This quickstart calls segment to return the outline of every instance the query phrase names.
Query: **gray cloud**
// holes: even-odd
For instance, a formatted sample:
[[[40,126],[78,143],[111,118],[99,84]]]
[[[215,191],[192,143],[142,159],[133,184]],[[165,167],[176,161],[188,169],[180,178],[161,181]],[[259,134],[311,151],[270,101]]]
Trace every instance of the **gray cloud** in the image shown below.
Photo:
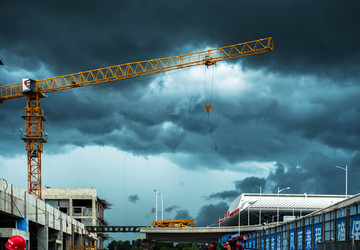
[[[266,179],[264,178],[252,177],[248,177],[244,179],[244,180],[236,182],[235,185],[236,190],[238,190],[241,192],[254,192],[261,191],[256,187],[260,187],[263,189],[264,186],[266,182]]]
[[[165,212],[169,212],[169,213],[180,208],[179,206],[175,205],[165,208]]]
[[[185,209],[180,210],[176,211],[176,216],[175,214],[174,220],[180,220],[189,219],[193,218],[189,215],[189,211]]]
[[[277,188],[290,187],[289,193],[341,194],[345,194],[345,172],[332,167],[333,163],[331,162],[344,162],[340,159],[333,161],[326,159],[325,155],[319,154],[314,154],[304,161],[312,161],[302,165],[287,164],[276,162],[274,171],[273,169],[266,178],[248,177],[240,181],[235,182],[234,190],[229,190],[216,193],[210,195],[209,198],[216,198],[225,200],[237,197],[235,195],[235,194],[246,193],[258,193],[259,191],[254,185],[262,186],[262,193],[277,193]],[[360,172],[357,164],[358,154],[356,154],[353,159],[353,164],[349,169],[349,184],[349,194],[355,194],[360,187],[360,184],[356,181],[360,176]],[[312,164],[320,167],[314,168]],[[234,196],[230,197],[232,193]]]
[[[228,190],[210,194],[211,195],[204,197],[208,200],[214,199],[218,199],[228,201],[230,202],[242,193],[249,193],[258,192],[259,190],[256,186],[260,187],[261,186],[263,191],[265,188],[265,184],[267,179],[263,178],[260,178],[252,176],[253,177],[248,177],[240,181],[236,181],[235,184],[235,190]]]
[[[130,202],[135,203],[140,199],[138,195],[136,194],[132,195],[129,195],[128,200]]]
[[[228,200],[232,200],[238,196],[239,194],[239,192],[235,190],[231,190],[227,191],[224,191],[216,193],[214,193],[210,195],[205,197],[205,198],[209,200],[212,199],[219,199]]]
[[[25,1],[21,4],[25,7],[20,11],[17,4],[10,2],[3,4],[4,19],[2,30],[8,37],[2,44],[2,49],[16,53],[3,52],[3,62],[12,64],[15,59],[7,58],[10,54],[24,56],[18,67],[25,67],[29,69],[39,68],[43,64],[47,65],[55,72],[61,74],[79,71],[99,66],[116,64],[120,61],[135,61],[153,57],[161,57],[175,53],[183,52],[186,46],[199,47],[206,45],[227,45],[228,42],[246,38],[253,39],[270,36],[275,38],[277,50],[273,55],[249,57],[245,59],[249,67],[266,67],[273,71],[295,74],[299,72],[306,73],[336,74],[342,77],[349,77],[356,72],[356,58],[358,54],[355,31],[359,20],[356,10],[359,5],[358,1],[351,1],[345,5],[335,1],[308,1],[269,3],[265,1],[247,2],[230,1],[232,8],[239,10],[238,15],[227,15],[227,13],[218,13],[218,2],[209,0],[205,9],[202,2],[194,3],[190,1],[171,3],[148,4],[146,1],[125,3],[119,2],[112,4],[116,11],[110,11],[106,6],[99,6],[96,1],[88,1],[85,13],[82,4],[76,6],[73,2],[71,10],[65,6],[42,3],[29,4]],[[18,20],[14,22],[12,14],[16,10],[19,16],[24,16],[27,21]],[[210,27],[205,17],[211,13],[217,13]],[[122,25],[114,29],[111,24],[120,22],[124,24],[131,20],[132,26]],[[42,11],[42,16],[35,18],[29,15],[35,10]],[[234,33],[233,27],[240,23],[251,23],[251,25],[244,25]],[[176,21],[182,17],[185,10],[189,14],[180,22]],[[28,22],[41,29],[28,29]],[[214,30],[219,31],[222,35],[214,37]],[[68,18],[61,18],[66,11]],[[34,38],[20,39],[25,36]],[[38,48],[48,48],[42,51]],[[344,52],[343,47],[349,48]],[[98,17],[94,21],[93,15]]]
[[[59,154],[69,146],[108,145],[135,155],[147,156],[168,154],[168,159],[181,167],[194,171],[206,169],[245,171],[249,177],[235,183],[233,190],[224,190],[208,195],[209,199],[231,200],[238,192],[259,192],[253,185],[262,185],[264,192],[276,192],[278,186],[291,186],[292,193],[344,193],[343,171],[328,166],[349,164],[349,193],[355,193],[360,189],[359,176],[360,112],[359,61],[360,50],[357,44],[360,1],[349,1],[345,4],[336,0],[272,2],[264,1],[229,1],[228,6],[239,11],[235,16],[218,10],[218,1],[206,1],[206,9],[202,1],[150,2],[144,1],[114,2],[111,7],[89,0],[85,12],[82,2],[64,2],[60,5],[45,0],[36,3],[7,1],[2,4],[0,59],[6,64],[1,67],[1,85],[20,82],[23,77],[38,79],[133,61],[170,56],[270,36],[274,38],[275,48],[274,52],[229,61],[225,64],[232,70],[214,82],[214,101],[211,118],[218,151],[214,152],[206,116],[203,107],[203,94],[195,91],[196,87],[205,84],[197,79],[186,78],[191,73],[161,74],[71,90],[50,93],[48,98],[42,100],[42,107],[48,116],[47,127],[50,141],[44,146],[45,154]],[[19,139],[18,129],[24,127],[23,120],[17,114],[25,105],[25,98],[6,101],[0,105],[0,156],[7,158],[25,154],[23,141]],[[225,202],[201,208],[206,215],[198,214],[199,223],[205,225],[225,209]],[[252,161],[263,163],[276,162],[272,171],[266,178],[261,169],[246,163]],[[210,26],[208,20],[210,14],[213,18]],[[15,14],[23,18],[14,19]],[[235,85],[240,89],[230,89]]]
[[[219,219],[217,218],[222,218],[223,214],[227,211],[228,207],[228,204],[224,202],[221,202],[217,204],[206,205],[200,208],[200,209],[196,218],[195,222],[196,226],[209,226],[214,224]]]

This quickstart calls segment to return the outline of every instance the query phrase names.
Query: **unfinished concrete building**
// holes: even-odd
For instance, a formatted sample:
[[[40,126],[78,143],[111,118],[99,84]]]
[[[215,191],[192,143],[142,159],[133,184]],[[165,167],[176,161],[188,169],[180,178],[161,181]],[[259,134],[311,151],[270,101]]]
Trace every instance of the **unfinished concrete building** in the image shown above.
[[[86,229],[85,225],[67,214],[62,212],[34,196],[27,193],[25,189],[16,187],[0,177],[0,249],[4,249],[4,246],[10,236],[17,235],[22,236],[26,241],[27,249],[47,249],[51,250],[66,249],[99,249],[99,242],[102,241],[96,233],[89,233]]]
[[[110,207],[109,203],[105,199],[100,199],[97,195],[97,190],[92,188],[88,189],[50,188],[48,187],[42,190],[42,196],[45,202],[50,205],[58,209],[62,212],[72,217],[86,226],[103,226],[107,225],[104,216],[104,210]],[[98,233],[98,246],[100,249],[104,249],[104,239],[105,237],[102,233]]]

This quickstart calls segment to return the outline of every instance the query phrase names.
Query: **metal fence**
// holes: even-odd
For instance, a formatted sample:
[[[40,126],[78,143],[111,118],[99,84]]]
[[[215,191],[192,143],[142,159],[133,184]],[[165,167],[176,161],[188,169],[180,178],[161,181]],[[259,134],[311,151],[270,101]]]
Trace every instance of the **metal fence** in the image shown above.
[[[355,199],[349,200],[342,206],[339,204],[333,208],[327,209],[317,213],[299,218],[295,220],[286,222],[276,226],[264,227],[263,230],[246,234],[247,240],[245,246],[248,249],[256,249],[265,250],[276,249],[287,250],[302,249],[306,250],[329,249],[342,249],[351,250],[356,249],[360,250],[360,197],[358,194]]]

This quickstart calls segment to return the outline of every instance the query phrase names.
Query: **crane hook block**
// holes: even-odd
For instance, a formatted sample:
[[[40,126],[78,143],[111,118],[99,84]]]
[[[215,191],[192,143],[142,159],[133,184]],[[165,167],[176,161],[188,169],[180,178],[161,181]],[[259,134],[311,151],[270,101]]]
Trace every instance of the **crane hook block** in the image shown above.
[[[212,107],[211,105],[205,105],[204,108],[205,110],[209,110],[213,108]]]
[[[208,67],[214,65],[216,65],[216,60],[210,57],[206,56],[205,57],[203,60],[203,64]]]

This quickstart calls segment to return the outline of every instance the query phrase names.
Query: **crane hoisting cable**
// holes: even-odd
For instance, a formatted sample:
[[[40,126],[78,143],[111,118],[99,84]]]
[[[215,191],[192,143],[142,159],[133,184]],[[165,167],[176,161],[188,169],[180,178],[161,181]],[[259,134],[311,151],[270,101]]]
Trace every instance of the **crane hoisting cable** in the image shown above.
[[[218,147],[217,146],[215,140],[211,122],[210,117],[210,111],[212,108],[213,90],[214,69],[214,67],[213,67],[211,79],[211,83],[210,96],[208,101],[207,98],[207,85],[206,72],[208,67],[211,66],[216,66],[216,63],[212,63],[214,64],[206,65],[207,66],[205,69],[205,102],[209,103],[208,105],[204,105],[204,109],[207,111],[209,127],[209,131],[211,134],[214,146],[215,151],[216,151]]]
[[[209,128],[212,138],[214,145],[215,149],[214,147],[215,151],[216,151],[218,147],[217,146],[215,142],[214,136],[211,123],[210,119],[209,110],[209,108],[207,111],[209,124]]]

